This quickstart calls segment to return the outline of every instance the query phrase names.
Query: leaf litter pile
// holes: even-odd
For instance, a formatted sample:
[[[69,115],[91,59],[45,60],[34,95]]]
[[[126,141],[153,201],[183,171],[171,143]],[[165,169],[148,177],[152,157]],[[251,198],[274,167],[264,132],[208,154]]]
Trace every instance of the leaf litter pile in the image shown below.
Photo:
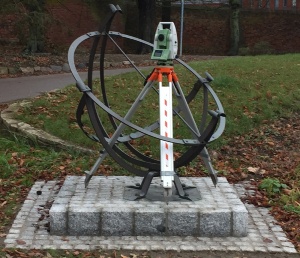
[[[281,118],[271,123],[267,123],[247,135],[234,137],[228,144],[222,147],[216,154],[215,167],[227,178],[229,182],[234,183],[246,180],[250,180],[255,191],[254,195],[248,197],[245,201],[255,205],[270,208],[270,212],[284,230],[299,252],[300,250],[300,153],[299,149],[300,145],[300,129],[299,116],[296,115],[290,118]]]

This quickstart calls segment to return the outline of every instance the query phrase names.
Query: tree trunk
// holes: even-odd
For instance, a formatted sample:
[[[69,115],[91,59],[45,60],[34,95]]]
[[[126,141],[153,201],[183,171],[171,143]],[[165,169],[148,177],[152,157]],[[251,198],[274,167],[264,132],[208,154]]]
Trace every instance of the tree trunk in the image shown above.
[[[138,23],[139,29],[139,38],[149,42],[153,42],[154,38],[154,34],[153,23],[155,16],[155,0],[139,0],[137,1],[139,12],[139,25]],[[153,50],[151,48],[143,44],[140,44],[138,51],[139,54],[149,53]]]
[[[239,20],[240,6],[238,2],[233,0],[234,1],[230,1],[231,10],[230,17],[230,46],[229,55],[237,55],[239,50],[240,32],[239,24]]]

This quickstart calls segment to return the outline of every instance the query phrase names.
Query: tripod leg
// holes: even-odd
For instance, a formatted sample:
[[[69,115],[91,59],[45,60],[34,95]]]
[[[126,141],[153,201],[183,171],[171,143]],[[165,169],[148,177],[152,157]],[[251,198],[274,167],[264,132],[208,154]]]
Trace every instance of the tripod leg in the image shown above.
[[[181,198],[191,200],[188,196],[187,192],[186,194],[185,192],[182,185],[180,180],[178,176],[178,175],[175,174],[174,177],[174,184],[178,193],[178,194]]]
[[[152,172],[154,171],[150,172],[144,177],[140,190],[141,189],[138,195],[137,199],[144,198],[147,194],[148,191],[153,178],[153,177],[158,176],[159,176],[159,173],[157,172]]]
[[[206,148],[203,148],[203,149],[200,154],[201,157],[204,162],[206,167],[208,170],[210,176],[215,186],[217,185],[218,181],[218,179],[217,174],[212,165],[210,157],[208,152]]]
[[[85,182],[85,187],[87,187],[93,175],[98,169],[101,164],[107,155],[107,152],[104,150],[99,153],[101,153],[99,157],[94,164],[90,171],[85,171],[86,175]]]

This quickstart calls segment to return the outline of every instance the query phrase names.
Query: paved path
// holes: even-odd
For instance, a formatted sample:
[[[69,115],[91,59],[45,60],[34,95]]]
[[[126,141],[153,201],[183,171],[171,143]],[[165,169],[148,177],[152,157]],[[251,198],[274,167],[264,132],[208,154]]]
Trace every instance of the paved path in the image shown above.
[[[59,74],[50,75],[32,76],[28,76],[13,78],[8,78],[0,79],[0,103],[5,103],[27,98],[34,97],[40,95],[41,93],[50,91],[56,89],[60,89],[70,84],[74,84],[75,81],[71,73],[63,73]],[[113,75],[129,72],[135,70],[132,68],[123,68],[121,69],[105,70],[105,74],[108,76]],[[84,80],[88,77],[86,72],[83,72],[79,74]],[[99,77],[99,71],[94,71],[94,78]]]

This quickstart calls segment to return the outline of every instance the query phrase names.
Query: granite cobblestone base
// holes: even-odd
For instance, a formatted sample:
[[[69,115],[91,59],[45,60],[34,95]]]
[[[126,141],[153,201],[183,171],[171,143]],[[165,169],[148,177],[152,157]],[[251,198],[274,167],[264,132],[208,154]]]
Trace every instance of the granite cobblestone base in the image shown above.
[[[192,236],[215,237],[226,237],[230,236],[241,237],[247,235],[248,221],[248,213],[244,205],[240,200],[232,187],[225,178],[220,178],[217,187],[213,185],[210,178],[181,178],[182,183],[196,187],[201,195],[201,200],[191,201],[171,201],[167,203],[163,201],[150,201],[146,198],[133,201],[125,200],[124,195],[126,187],[141,182],[141,177],[93,177],[88,187],[84,187],[84,177],[68,176],[65,181],[50,211],[50,232],[54,235],[75,235],[80,236],[84,235],[125,236],[156,236]],[[160,178],[156,178],[152,181],[154,186],[160,187]]]
[[[59,189],[58,181],[49,181],[47,182],[36,182],[29,194],[15,220],[4,241],[6,248],[35,249],[61,249],[94,250],[101,249],[110,250],[112,249],[146,251],[152,250],[161,251],[222,251],[226,252],[231,251],[243,252],[284,253],[296,254],[297,252],[292,244],[287,238],[281,227],[277,224],[275,219],[268,213],[268,209],[251,205],[246,203],[245,206],[248,212],[248,234],[244,237],[207,237],[185,236],[65,236],[51,235],[49,232],[49,210],[53,201],[56,200]],[[245,185],[238,184],[232,186],[237,194],[241,197],[247,194],[251,194],[251,190],[245,190]]]

